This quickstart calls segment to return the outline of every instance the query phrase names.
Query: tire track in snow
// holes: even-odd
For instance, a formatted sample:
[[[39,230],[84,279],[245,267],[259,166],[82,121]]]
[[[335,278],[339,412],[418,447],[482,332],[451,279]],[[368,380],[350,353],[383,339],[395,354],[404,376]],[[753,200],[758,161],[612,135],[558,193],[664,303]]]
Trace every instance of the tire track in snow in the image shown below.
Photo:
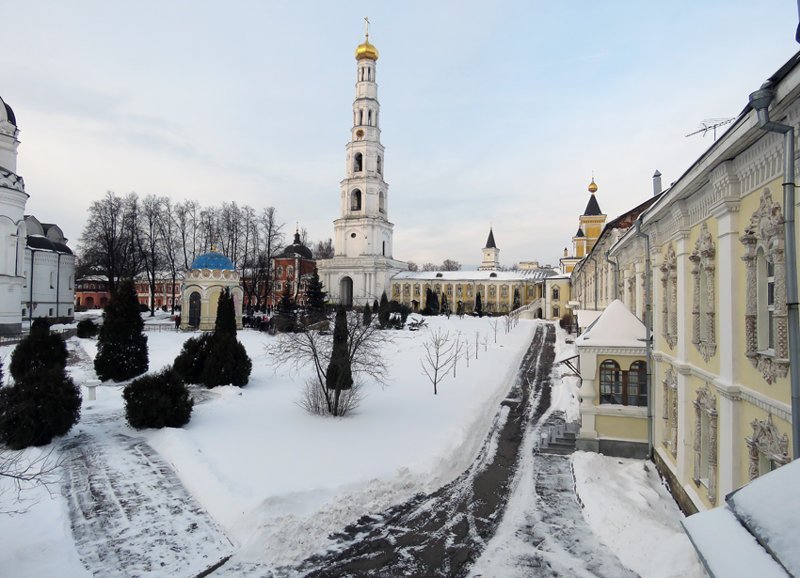
[[[554,356],[555,328],[548,324],[539,327],[521,364],[515,383],[495,417],[489,434],[473,464],[457,479],[429,495],[421,495],[377,515],[365,516],[335,537],[339,542],[330,552],[307,559],[299,568],[278,570],[277,574],[295,575],[300,574],[317,577],[425,575],[430,576],[463,576],[493,534],[505,509],[520,457],[520,449],[526,433],[549,406],[550,375]]]
[[[60,448],[65,464],[63,491],[68,503],[70,522],[78,553],[87,569],[97,576],[195,576],[231,554],[234,548],[210,517],[185,489],[171,467],[142,439],[118,433],[104,435],[91,433],[92,421],[86,420],[84,431],[64,439]],[[95,416],[97,423],[108,422],[109,415]],[[124,418],[120,415],[114,415],[118,421]]]

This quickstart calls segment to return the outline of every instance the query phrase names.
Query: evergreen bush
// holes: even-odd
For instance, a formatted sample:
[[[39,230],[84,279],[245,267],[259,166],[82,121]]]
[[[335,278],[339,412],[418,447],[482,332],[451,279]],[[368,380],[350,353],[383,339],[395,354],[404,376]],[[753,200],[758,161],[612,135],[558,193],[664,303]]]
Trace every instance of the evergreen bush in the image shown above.
[[[125,405],[126,418],[131,427],[138,429],[149,428],[180,427],[189,422],[192,413],[193,403],[188,389],[177,374],[170,366],[158,373],[145,375],[134,380],[125,387],[123,394]]]
[[[80,417],[81,397],[80,390],[62,368],[51,367],[26,373],[11,386],[0,388],[0,441],[12,449],[18,450],[30,446],[40,446],[50,443],[54,437],[66,434]]]
[[[474,308],[475,314],[476,312],[480,318],[483,314],[482,307],[481,295],[479,291],[476,293],[475,306],[475,310]]]
[[[362,324],[366,327],[370,325],[372,321],[372,312],[369,303],[366,303],[363,310]]]
[[[325,301],[327,294],[323,289],[323,283],[320,281],[317,269],[315,268],[306,285],[306,306],[308,315],[312,324],[323,320],[327,318],[325,310]]]
[[[229,288],[225,288],[220,294],[218,300],[217,315],[215,321],[215,334],[224,333],[235,336],[237,332],[236,316],[234,303]]]
[[[77,327],[77,336],[80,338],[89,338],[97,336],[98,329],[97,325],[90,319],[85,319],[78,322]]]
[[[220,385],[232,385],[242,387],[248,383],[252,367],[252,363],[243,345],[233,336],[226,333],[220,333],[210,336],[209,347],[202,370],[201,381],[206,387],[210,388]]]
[[[352,372],[348,349],[347,313],[343,306],[337,308],[334,328],[333,339],[333,346],[330,361],[326,373],[326,387],[330,390],[337,392],[351,388],[353,384]]]
[[[295,312],[295,304],[292,298],[287,284],[285,286],[277,307],[277,314],[273,320],[274,325],[277,331],[282,332],[294,332],[297,327],[297,320]]]
[[[378,311],[378,317],[381,328],[385,328],[389,325],[390,315],[390,310],[387,296],[384,290],[381,296],[380,303]]]
[[[30,332],[17,346],[12,353],[9,369],[12,377],[17,381],[23,378],[25,374],[52,368],[63,370],[66,366],[68,354],[65,342],[59,335],[51,334],[48,322],[43,319],[38,319],[33,322]]]
[[[173,370],[178,377],[185,383],[190,384],[202,384],[202,378],[203,370],[210,346],[211,333],[205,333],[200,336],[191,338],[184,342],[181,352],[176,358],[173,365]]]
[[[124,280],[119,285],[104,313],[104,322],[100,330],[98,340],[98,352],[94,362],[95,371],[100,379],[120,381],[135,377],[147,371],[149,362],[148,358],[147,339],[143,332],[143,324],[132,280]]]

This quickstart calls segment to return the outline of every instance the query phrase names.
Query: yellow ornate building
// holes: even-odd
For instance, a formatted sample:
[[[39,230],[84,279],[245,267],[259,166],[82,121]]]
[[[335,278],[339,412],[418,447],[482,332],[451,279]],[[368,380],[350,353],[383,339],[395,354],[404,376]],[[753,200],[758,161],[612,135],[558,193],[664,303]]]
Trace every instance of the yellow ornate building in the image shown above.
[[[797,249],[797,240],[785,238],[783,184],[794,180],[783,168],[788,148],[783,135],[763,129],[765,123],[749,103],[727,131],[670,187],[609,244],[598,242],[572,274],[573,298],[581,308],[603,310],[616,296],[652,330],[652,346],[645,357],[649,359],[647,400],[648,416],[647,442],[658,467],[686,512],[720,505],[727,494],[768,471],[788,462],[793,451],[790,359],[800,368],[796,343],[790,344],[786,285],[790,276],[797,280],[797,265],[787,263],[787,242]],[[771,94],[767,92],[769,127],[781,132],[800,126],[800,52],[769,79]],[[603,388],[620,389],[624,376],[612,371],[590,384],[584,379],[583,388],[591,389],[599,403]],[[595,374],[596,368],[581,367],[581,373]],[[633,421],[629,427],[630,438],[637,435]],[[796,165],[796,156],[790,156],[789,165]],[[606,405],[620,406],[613,398]],[[787,211],[794,218],[795,206]],[[624,438],[625,430],[614,433]]]

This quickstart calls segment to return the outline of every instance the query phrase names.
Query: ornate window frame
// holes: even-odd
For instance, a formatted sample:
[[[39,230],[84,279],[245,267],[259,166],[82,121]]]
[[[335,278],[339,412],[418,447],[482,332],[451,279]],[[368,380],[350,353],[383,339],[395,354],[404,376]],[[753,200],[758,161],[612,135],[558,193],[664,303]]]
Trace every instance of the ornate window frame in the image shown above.
[[[715,320],[715,248],[712,237],[708,230],[707,223],[703,222],[700,235],[695,244],[695,249],[689,257],[692,264],[693,285],[694,289],[692,315],[692,342],[707,363],[716,351]]]
[[[717,468],[717,439],[718,425],[717,396],[712,394],[707,384],[698,389],[696,399],[693,403],[695,410],[695,432],[693,448],[694,452],[694,462],[693,481],[698,485],[706,482],[701,479],[701,462],[703,434],[703,413],[708,419],[708,446],[707,450],[708,462],[707,497],[712,504],[716,504]]]
[[[678,411],[678,401],[677,376],[672,367],[668,367],[663,382],[663,390],[664,400],[662,417],[664,421],[664,437],[663,444],[675,458],[677,455]]]
[[[787,434],[782,434],[774,424],[770,413],[765,420],[753,420],[750,425],[753,429],[753,435],[745,439],[749,452],[749,465],[748,472],[750,481],[760,476],[759,464],[761,455],[781,466],[791,461],[788,452],[789,439]]]
[[[788,352],[788,323],[785,288],[786,279],[783,225],[784,221],[782,208],[779,203],[773,200],[769,188],[763,188],[759,206],[753,214],[744,234],[739,238],[745,247],[745,254],[742,258],[746,267],[746,286],[745,331],[746,355],[754,367],[760,371],[767,383],[771,384],[788,374],[789,365]],[[759,351],[759,327],[768,322],[763,315],[759,316],[758,286],[760,281],[759,277],[758,256],[761,250],[774,269],[774,323],[773,328],[774,350]]]
[[[663,316],[662,331],[662,335],[671,349],[674,348],[677,342],[677,257],[673,245],[669,244],[664,255],[664,261],[660,268],[662,275],[662,312]]]

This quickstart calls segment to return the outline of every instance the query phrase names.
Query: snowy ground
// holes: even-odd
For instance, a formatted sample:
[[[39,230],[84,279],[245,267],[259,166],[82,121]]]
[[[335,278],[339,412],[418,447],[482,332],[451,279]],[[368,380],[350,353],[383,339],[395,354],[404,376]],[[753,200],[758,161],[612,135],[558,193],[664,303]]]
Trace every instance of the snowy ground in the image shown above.
[[[366,396],[358,412],[344,419],[310,417],[297,405],[303,376],[275,370],[263,347],[274,338],[251,330],[238,333],[254,362],[250,385],[244,388],[222,387],[207,393],[185,428],[137,432],[121,422],[121,386],[101,385],[96,402],[84,401],[82,422],[54,446],[58,451],[78,445],[89,432],[99,452],[111,452],[106,460],[133,471],[120,455],[149,444],[156,452],[153,457],[170,466],[199,508],[186,507],[187,512],[210,514],[214,522],[205,533],[214,555],[224,553],[227,539],[235,552],[230,564],[271,568],[291,566],[328,546],[329,536],[361,517],[450,482],[473,461],[488,431],[500,400],[506,395],[538,322],[523,321],[507,335],[500,325],[496,342],[488,319],[429,318],[430,328],[419,332],[392,332],[394,340],[384,352],[392,367],[390,384],[366,383]],[[586,525],[629,568],[645,576],[674,576],[636,557],[653,552],[655,545],[642,546],[643,534],[657,535],[668,543],[673,567],[683,568],[682,575],[699,575],[696,557],[679,528],[680,514],[651,473],[644,472],[645,463],[588,456],[604,461],[593,463],[579,453],[575,460],[575,478],[592,471],[578,486]],[[0,568],[14,576],[128,575],[127,570],[80,553],[71,534],[67,500],[39,493],[40,502],[21,516],[0,516]],[[474,343],[476,334],[489,343],[479,347],[478,358],[458,366],[458,378],[447,377],[434,397],[432,386],[420,372],[421,344],[436,326],[460,333]],[[173,332],[148,332],[151,370],[171,363],[188,334]],[[90,362],[96,352],[96,341],[73,338],[70,371],[78,383],[95,377]],[[575,415],[576,407],[575,379],[558,377],[561,384],[553,391],[554,404]],[[619,531],[604,534],[603,528],[616,523],[633,527],[639,543],[619,539]],[[499,575],[484,556],[484,576]],[[218,527],[226,539],[215,539],[213,527]],[[148,575],[174,575],[155,568]],[[506,532],[514,532],[514,522],[509,520]],[[9,347],[0,349],[0,357],[9,355]],[[625,549],[641,551],[626,557]],[[643,510],[642,499],[652,507]]]

